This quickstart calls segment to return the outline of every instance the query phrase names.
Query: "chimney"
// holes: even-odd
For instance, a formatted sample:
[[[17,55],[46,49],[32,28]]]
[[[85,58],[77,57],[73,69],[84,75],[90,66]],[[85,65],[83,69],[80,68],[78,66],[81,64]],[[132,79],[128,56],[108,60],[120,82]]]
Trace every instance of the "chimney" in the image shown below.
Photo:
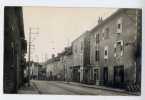
[[[103,21],[102,17],[99,17],[98,22],[98,24],[101,24]]]

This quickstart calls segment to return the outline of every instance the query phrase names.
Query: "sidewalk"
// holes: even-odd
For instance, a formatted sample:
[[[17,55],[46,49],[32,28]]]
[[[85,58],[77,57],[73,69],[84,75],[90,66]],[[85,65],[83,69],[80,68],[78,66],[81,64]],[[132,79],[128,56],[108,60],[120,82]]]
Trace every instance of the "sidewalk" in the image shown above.
[[[39,94],[39,93],[37,89],[37,88],[34,83],[30,81],[30,86],[29,88],[27,84],[24,85],[26,86],[23,86],[19,89],[17,93],[20,94]]]
[[[131,95],[136,95],[137,96],[142,95],[138,92],[131,92],[121,89],[114,88],[102,86],[93,85],[89,85],[75,82],[63,82],[66,84],[71,84],[72,85],[84,87],[91,88],[99,89],[104,90],[115,92],[124,93]]]

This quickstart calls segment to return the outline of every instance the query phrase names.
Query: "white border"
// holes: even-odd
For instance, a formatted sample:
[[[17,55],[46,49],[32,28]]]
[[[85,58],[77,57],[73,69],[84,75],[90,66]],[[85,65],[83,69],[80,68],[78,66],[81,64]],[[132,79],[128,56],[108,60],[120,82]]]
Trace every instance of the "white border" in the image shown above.
[[[0,98],[1,100],[14,99],[24,100],[28,99],[32,99],[34,98],[35,100],[42,99],[50,99],[48,100],[55,99],[59,99],[72,100],[76,99],[81,100],[81,99],[86,100],[90,99],[91,100],[97,100],[95,99],[102,100],[122,100],[126,99],[127,100],[145,100],[145,77],[144,79],[145,73],[145,69],[143,65],[145,65],[145,58],[142,56],[142,89],[141,96],[74,96],[64,95],[66,96],[60,95],[38,95],[34,96],[30,95],[7,95],[3,94],[3,30],[3,25],[4,19],[3,14],[4,16],[4,9],[3,11],[4,6],[40,6],[59,7],[102,7],[121,8],[142,8],[142,23],[143,21],[142,30],[142,44],[145,44],[145,35],[144,37],[145,31],[145,10],[144,12],[145,6],[145,0],[35,0],[37,1],[31,0],[3,0],[1,1],[0,2],[0,66],[1,64],[0,71]],[[145,51],[144,45],[142,45],[142,55],[143,55],[144,55]]]

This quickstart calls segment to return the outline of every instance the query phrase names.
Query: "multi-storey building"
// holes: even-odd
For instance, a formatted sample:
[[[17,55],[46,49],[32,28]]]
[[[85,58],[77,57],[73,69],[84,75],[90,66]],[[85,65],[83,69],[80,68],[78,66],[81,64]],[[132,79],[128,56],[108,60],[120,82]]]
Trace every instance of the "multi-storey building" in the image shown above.
[[[43,74],[46,72],[44,71],[43,73],[43,69],[46,69],[42,66],[43,65],[37,62],[31,62],[31,64],[29,65],[31,65],[30,69],[30,73],[31,79],[38,80],[40,76],[40,73]],[[44,75],[43,76],[44,78]]]
[[[65,81],[72,81],[72,70],[73,60],[72,47],[71,45],[70,47],[66,47],[64,52],[62,53],[65,54],[61,57],[64,65],[65,77]]]
[[[82,82],[87,82],[91,79],[88,79],[91,77],[88,77],[90,73],[90,57],[89,59],[90,55],[90,45],[89,41],[90,43],[89,31],[86,31],[86,32],[73,41],[72,43],[73,59],[73,65],[72,70],[73,76],[72,74],[73,81]]]
[[[26,61],[24,57],[27,50],[27,45],[24,34],[23,18],[22,9],[21,7],[5,7],[4,10],[4,84],[4,93],[13,93],[17,92],[17,90],[22,84],[23,86],[24,80],[24,70],[26,65]]]
[[[137,30],[138,25],[142,26],[140,25],[142,24],[137,24],[138,19],[138,15],[137,12],[141,11],[138,9],[119,9],[114,13],[103,21],[102,18],[99,18],[98,25],[93,28],[90,32],[91,33],[90,40],[90,61],[92,68],[92,79],[95,80],[96,84],[110,85],[112,86],[121,87],[125,87],[130,84],[136,84],[138,77],[140,80],[140,70],[136,70],[141,68],[141,60],[141,56],[137,57],[136,55],[137,51],[141,52],[141,48],[137,48],[140,43],[141,45],[141,40],[140,36],[141,32],[139,34],[138,28]],[[140,58],[140,62],[137,62],[137,58]],[[138,40],[138,44],[137,43]]]
[[[47,61],[45,65],[46,65],[46,75],[48,80],[64,80],[64,66],[60,56],[55,57],[53,56],[52,58]]]
[[[60,53],[58,53],[58,54],[55,58],[53,55],[51,59],[50,59],[45,63],[47,76],[48,80],[63,80],[68,81],[72,80],[72,69],[71,71],[72,63],[73,63],[72,60],[72,47],[70,46],[71,47],[66,47],[64,51]]]

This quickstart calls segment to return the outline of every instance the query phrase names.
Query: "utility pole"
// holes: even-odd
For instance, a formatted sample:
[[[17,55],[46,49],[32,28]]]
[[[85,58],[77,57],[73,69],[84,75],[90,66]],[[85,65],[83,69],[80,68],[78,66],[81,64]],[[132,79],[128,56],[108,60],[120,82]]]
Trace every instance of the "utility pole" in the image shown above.
[[[30,86],[30,59],[31,47],[31,28],[29,28],[29,45],[28,58],[28,63],[29,61],[28,68],[28,86]]]
[[[28,86],[30,86],[30,73],[31,59],[31,52],[32,40],[32,36],[30,35],[34,34],[38,34],[38,32],[36,33],[32,33],[32,28],[30,26],[29,31],[29,40],[28,47],[29,45],[28,54]],[[36,29],[38,30],[38,28],[33,28]]]

